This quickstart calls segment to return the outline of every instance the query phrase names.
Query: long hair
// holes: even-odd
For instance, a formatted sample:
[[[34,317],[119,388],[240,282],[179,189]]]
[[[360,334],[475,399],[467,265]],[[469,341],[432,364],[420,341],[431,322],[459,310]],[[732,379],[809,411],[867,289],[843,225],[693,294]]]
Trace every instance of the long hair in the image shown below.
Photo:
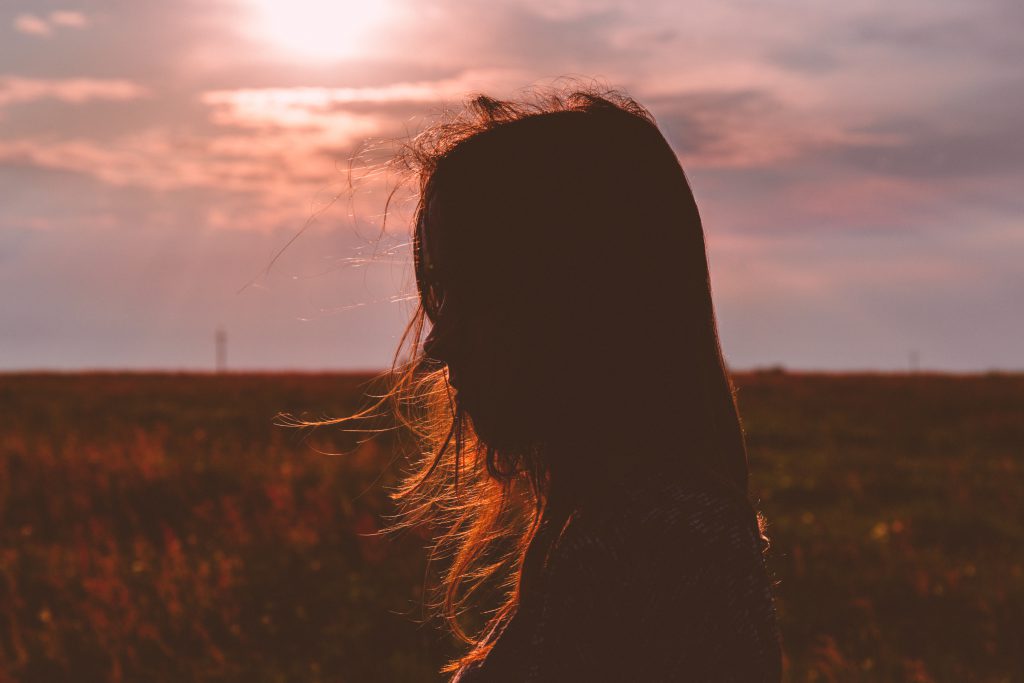
[[[716,482],[749,506],[747,457],[731,381],[722,357],[713,308],[702,224],[686,175],[650,113],[624,94],[577,88],[569,92],[537,94],[514,103],[475,95],[460,114],[426,130],[408,143],[395,162],[420,185],[412,246],[419,302],[395,352],[388,391],[366,410],[330,424],[392,411],[417,440],[421,457],[393,494],[402,508],[393,530],[426,524],[437,531],[430,559],[447,559],[436,602],[454,633],[471,647],[444,672],[485,657],[502,625],[507,624],[544,570],[546,556],[576,509],[587,503],[615,506],[615,485],[630,472],[652,470]],[[423,338],[428,326],[433,330],[426,342],[450,351],[426,353]],[[464,613],[477,609],[477,628],[466,629]],[[765,548],[764,519],[750,506]],[[477,360],[455,368],[460,352]]]

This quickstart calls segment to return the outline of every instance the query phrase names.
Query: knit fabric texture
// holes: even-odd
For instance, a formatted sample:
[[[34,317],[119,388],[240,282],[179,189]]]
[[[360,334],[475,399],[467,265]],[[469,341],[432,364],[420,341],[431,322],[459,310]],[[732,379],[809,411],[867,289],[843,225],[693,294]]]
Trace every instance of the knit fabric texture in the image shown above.
[[[628,483],[604,504],[575,512],[550,554],[543,580],[533,595],[522,595],[518,611],[499,633],[491,634],[496,643],[485,660],[460,668],[450,683],[589,681],[677,681],[689,683],[775,683],[781,680],[781,648],[771,581],[763,558],[767,545],[759,531],[753,510],[735,495],[700,478],[649,476]]]

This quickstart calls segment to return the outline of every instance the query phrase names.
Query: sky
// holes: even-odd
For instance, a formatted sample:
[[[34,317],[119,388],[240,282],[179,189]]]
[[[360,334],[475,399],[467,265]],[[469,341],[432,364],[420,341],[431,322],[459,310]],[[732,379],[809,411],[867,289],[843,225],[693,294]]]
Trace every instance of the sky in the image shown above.
[[[60,0],[9,0],[0,5],[0,369],[211,369],[217,328],[227,333],[228,366],[237,369],[383,369],[391,363],[402,329],[414,309],[408,219],[415,197],[386,161],[404,141],[477,91],[503,97],[577,80],[622,89],[650,109],[683,163],[703,217],[719,331],[726,360],[735,369],[774,366],[811,370],[1024,370],[1024,6],[1017,0],[855,0],[837,4],[805,0],[394,0],[319,2],[304,0]],[[384,224],[386,189],[401,188]]]

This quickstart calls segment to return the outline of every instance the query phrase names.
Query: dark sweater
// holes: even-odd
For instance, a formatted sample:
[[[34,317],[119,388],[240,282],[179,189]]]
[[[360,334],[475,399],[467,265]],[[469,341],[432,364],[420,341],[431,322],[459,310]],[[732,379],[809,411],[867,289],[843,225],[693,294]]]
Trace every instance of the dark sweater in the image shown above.
[[[687,683],[776,682],[781,678],[781,648],[770,579],[763,560],[763,544],[752,509],[736,496],[709,481],[649,475],[627,483],[600,509],[584,509],[574,514],[551,554],[542,581],[531,595],[522,595],[517,613],[499,634],[489,657],[457,672],[451,683],[587,681],[679,681]]]

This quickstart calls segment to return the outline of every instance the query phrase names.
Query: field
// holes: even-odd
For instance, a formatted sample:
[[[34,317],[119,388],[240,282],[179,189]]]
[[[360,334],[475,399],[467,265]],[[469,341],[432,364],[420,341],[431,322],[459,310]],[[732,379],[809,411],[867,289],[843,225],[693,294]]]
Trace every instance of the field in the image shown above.
[[[371,535],[394,510],[386,494],[401,466],[402,435],[386,434],[357,446],[354,436],[329,427],[307,432],[273,426],[278,411],[313,417],[347,414],[363,403],[367,377],[339,375],[18,374],[0,376],[0,681],[50,682],[65,681],[432,681],[455,645],[420,608],[426,538],[416,533],[384,538]],[[769,522],[769,568],[775,578],[788,681],[1024,682],[1024,375],[821,375],[764,372],[737,375],[738,396],[750,448],[752,490]]]

